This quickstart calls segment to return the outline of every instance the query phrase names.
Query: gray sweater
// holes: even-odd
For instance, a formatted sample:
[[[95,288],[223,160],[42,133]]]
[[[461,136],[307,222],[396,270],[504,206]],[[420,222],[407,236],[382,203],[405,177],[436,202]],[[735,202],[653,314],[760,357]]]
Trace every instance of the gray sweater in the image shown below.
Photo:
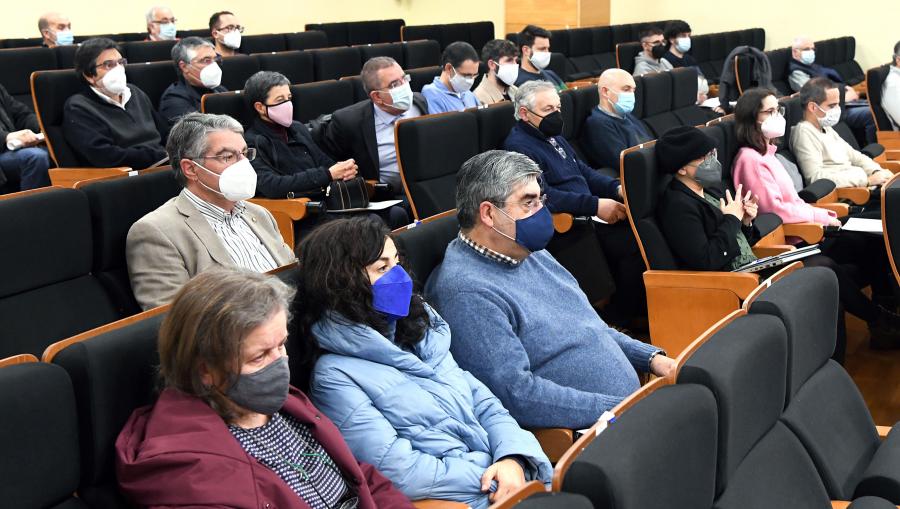
[[[652,72],[658,72],[669,71],[673,69],[672,65],[668,60],[664,59],[655,60],[647,56],[643,51],[635,56],[635,66],[632,74],[636,77]]]
[[[639,388],[636,370],[648,371],[650,356],[660,349],[628,337],[609,327],[600,319],[573,277],[545,250],[534,253],[515,266],[489,259],[457,238],[448,245],[443,263],[430,277],[426,286],[427,298],[449,324],[453,334],[451,352],[461,367],[471,372],[491,389],[522,427],[561,427],[577,429],[590,426],[605,411]]]

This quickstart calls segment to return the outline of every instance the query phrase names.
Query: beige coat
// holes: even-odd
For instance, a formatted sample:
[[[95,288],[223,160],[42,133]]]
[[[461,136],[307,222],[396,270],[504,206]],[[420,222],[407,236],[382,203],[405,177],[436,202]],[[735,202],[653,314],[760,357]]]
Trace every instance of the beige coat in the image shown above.
[[[138,303],[146,310],[169,302],[182,285],[195,275],[213,266],[236,267],[227,250],[204,216],[197,210],[183,194],[179,194],[132,225],[128,233],[126,244],[126,255],[131,286]],[[296,260],[292,249],[284,243],[273,217],[265,208],[246,202],[245,219],[280,267]]]
[[[868,186],[868,176],[880,172],[889,178],[893,173],[883,169],[874,161],[852,147],[831,127],[826,128],[823,132],[806,120],[798,123],[791,131],[791,147],[806,182],[811,183],[821,179],[832,180],[838,188]]]

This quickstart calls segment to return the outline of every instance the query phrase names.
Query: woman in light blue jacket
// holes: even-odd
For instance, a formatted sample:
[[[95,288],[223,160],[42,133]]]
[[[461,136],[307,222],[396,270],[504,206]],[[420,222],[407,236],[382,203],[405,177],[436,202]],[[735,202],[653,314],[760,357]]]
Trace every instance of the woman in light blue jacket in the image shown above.
[[[410,277],[398,263],[398,255],[388,229],[377,218],[357,217],[323,224],[309,236],[299,248],[301,270],[296,308],[298,331],[305,344],[293,346],[301,351],[300,362],[314,363],[309,391],[315,403],[337,426],[357,457],[382,471],[405,494],[413,500],[429,498],[458,501],[477,509],[504,498],[529,480],[551,481],[552,467],[532,433],[522,430],[495,396],[483,384],[458,366],[449,351],[451,336],[447,323],[413,291]]]

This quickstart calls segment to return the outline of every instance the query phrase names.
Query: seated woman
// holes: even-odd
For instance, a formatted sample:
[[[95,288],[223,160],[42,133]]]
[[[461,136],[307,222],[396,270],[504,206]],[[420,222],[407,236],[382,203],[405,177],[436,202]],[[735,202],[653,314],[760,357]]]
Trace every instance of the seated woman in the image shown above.
[[[674,175],[659,204],[657,217],[661,230],[674,254],[684,268],[692,270],[730,271],[755,260],[751,246],[759,237],[752,223],[757,213],[757,199],[738,186],[734,197],[726,190],[724,197],[717,188],[721,185],[721,167],[715,156],[715,141],[695,127],[679,127],[669,131],[660,138],[655,147],[657,159],[661,171]],[[805,266],[826,266],[833,270],[838,277],[841,302],[848,312],[868,322],[870,331],[870,347],[875,348],[900,348],[900,317],[876,304],[860,291],[860,284],[849,275],[857,272],[856,268],[843,265],[824,255],[815,255],[802,260]],[[841,312],[839,319],[839,344],[834,357],[841,361],[846,342]]]
[[[447,323],[414,292],[411,278],[398,263],[398,253],[385,225],[367,216],[329,222],[316,230],[300,245],[301,263],[297,303],[305,358],[314,363],[310,393],[317,405],[334,421],[359,459],[378,465],[403,493],[413,499],[434,498],[462,502],[479,509],[508,495],[529,480],[551,481],[552,467],[532,434],[521,429],[494,395],[483,384],[458,366],[449,350],[451,337]],[[318,359],[311,355],[321,348]]]
[[[360,508],[413,507],[406,497],[372,466],[356,460],[335,426],[314,407],[303,393],[289,385],[290,374],[285,350],[289,306],[293,291],[275,277],[235,270],[215,269],[200,273],[178,292],[159,332],[160,374],[164,388],[155,404],[135,410],[116,441],[117,478],[122,493],[140,507],[226,507],[253,509],[264,507]]]
[[[148,168],[166,157],[164,146],[169,126],[156,112],[148,96],[140,89],[127,83],[125,68],[126,61],[122,56],[115,42],[106,38],[94,38],[86,41],[79,46],[74,55],[74,67],[83,85],[81,91],[67,99],[64,108],[63,135],[77,156],[79,164],[88,167],[106,168],[123,166],[138,170]]]

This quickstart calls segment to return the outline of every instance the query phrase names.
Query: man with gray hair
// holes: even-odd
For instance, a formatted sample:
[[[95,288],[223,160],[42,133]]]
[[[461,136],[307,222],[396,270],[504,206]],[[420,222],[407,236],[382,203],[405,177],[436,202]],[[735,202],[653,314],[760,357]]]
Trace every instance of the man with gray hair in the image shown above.
[[[645,315],[645,295],[643,281],[644,264],[626,216],[619,179],[600,173],[580,159],[573,148],[562,135],[563,125],[560,97],[553,83],[537,80],[520,85],[516,95],[514,114],[518,120],[504,142],[504,149],[524,154],[536,162],[543,172],[543,181],[549,199],[547,205],[551,212],[564,212],[579,216],[596,216],[605,222],[594,227],[616,283],[616,292],[603,311],[604,317],[613,324],[624,327],[630,326],[634,318]]]
[[[248,149],[243,137],[243,129],[237,121],[226,115],[191,113],[179,120],[170,132],[166,148],[177,180],[183,187],[181,193],[135,223],[127,233],[126,254],[131,287],[138,302],[144,310],[168,303],[182,285],[195,275],[211,267],[239,267],[262,273],[295,261],[295,257],[291,248],[284,243],[273,217],[266,209],[246,201],[256,194],[256,174],[250,162],[256,155],[255,149]]]
[[[365,63],[361,72],[362,83],[369,98],[334,112],[323,135],[323,146],[335,160],[355,159],[360,175],[367,179],[389,184],[392,196],[400,197],[404,194],[398,166],[394,142],[394,125],[399,119],[416,117],[428,113],[428,103],[421,94],[412,92],[409,77],[395,60],[389,57],[374,57]]]
[[[179,118],[189,113],[200,111],[201,99],[204,94],[228,91],[221,84],[222,71],[220,64],[223,58],[216,54],[215,47],[207,40],[197,37],[188,37],[175,44],[171,51],[172,60],[177,69],[178,79],[164,91],[159,104],[159,113],[173,125]]]
[[[553,225],[540,184],[542,173],[535,162],[522,154],[496,150],[482,153],[466,161],[457,177],[456,203],[461,232],[447,247],[443,261],[426,282],[426,296],[453,330],[452,353],[459,365],[485,383],[523,427],[560,427],[576,429],[590,426],[604,413],[640,387],[636,370],[648,371],[666,377],[675,365],[659,348],[637,341],[607,326],[598,316],[573,277],[544,248],[553,234]]]
[[[147,41],[175,40],[177,32],[176,23],[176,19],[171,9],[165,6],[154,6],[149,9],[146,14],[146,19],[148,35]]]

